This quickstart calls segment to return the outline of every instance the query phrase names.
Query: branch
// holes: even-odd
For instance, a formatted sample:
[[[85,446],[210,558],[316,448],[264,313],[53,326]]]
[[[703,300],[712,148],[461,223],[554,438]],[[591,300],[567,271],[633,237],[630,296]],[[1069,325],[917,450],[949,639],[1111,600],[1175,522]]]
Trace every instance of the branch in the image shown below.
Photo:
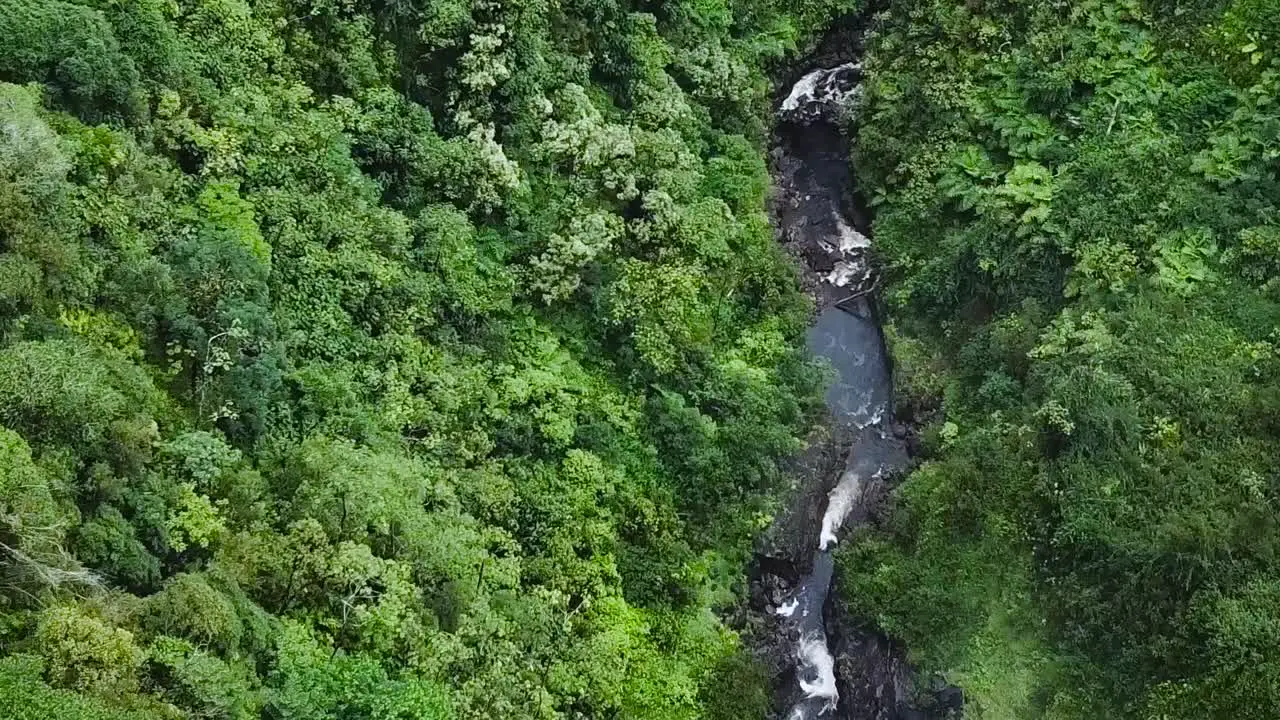
[[[65,584],[85,585],[97,588],[103,586],[102,580],[94,573],[85,569],[67,570],[51,566],[33,558],[25,553],[4,543],[0,543],[0,549],[9,554],[16,562],[32,571],[38,579],[46,585],[53,587],[58,587]]]

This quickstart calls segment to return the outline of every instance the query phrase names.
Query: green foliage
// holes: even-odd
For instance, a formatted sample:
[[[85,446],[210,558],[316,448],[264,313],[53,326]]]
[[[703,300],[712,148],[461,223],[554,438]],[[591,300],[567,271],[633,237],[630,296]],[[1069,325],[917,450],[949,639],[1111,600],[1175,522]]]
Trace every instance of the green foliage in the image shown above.
[[[122,697],[137,690],[137,674],[143,662],[143,652],[135,645],[132,634],[123,628],[115,627],[77,607],[65,605],[48,607],[40,613],[34,639],[45,662],[45,675],[53,685],[109,696]]]
[[[730,654],[721,660],[712,671],[712,676],[703,686],[703,703],[706,708],[705,715],[709,720],[732,720],[740,718],[750,718],[765,717],[773,703],[767,670],[745,651]]]
[[[263,693],[257,686],[255,673],[243,662],[228,662],[185,641],[163,636],[156,639],[147,649],[149,662],[162,668],[168,680],[166,693],[175,705],[190,709],[196,716],[234,720],[248,720],[259,717],[264,703]]]
[[[60,103],[90,121],[108,118],[128,119],[141,111],[142,98],[137,67],[132,58],[122,50],[111,23],[101,12],[80,4],[58,0],[7,0],[0,8],[0,43],[7,50],[0,62],[0,79],[15,83],[44,82]]]
[[[29,655],[13,655],[0,660],[0,700],[4,703],[5,711],[12,720],[44,720],[48,718],[58,718],[68,720],[140,720],[147,716],[139,712],[133,712],[112,708],[104,701],[47,685],[42,678],[43,671],[40,659]]]
[[[88,518],[76,529],[75,555],[84,563],[114,582],[132,589],[145,590],[154,588],[160,580],[161,574],[160,562],[138,538],[133,525],[112,505],[104,504],[98,508],[96,517]]]
[[[243,632],[243,626],[231,601],[211,585],[204,576],[196,574],[180,574],[169,580],[161,591],[147,598],[142,625],[152,632],[187,639],[204,647],[211,647],[227,652],[238,649]]]
[[[1103,1],[1078,4],[894,3],[877,19],[867,53],[868,88],[859,128],[859,165],[877,202],[877,243],[888,263],[895,343],[910,404],[923,421],[927,459],[895,492],[892,522],[845,552],[841,565],[849,602],[904,639],[924,666],[950,672],[971,690],[972,709],[979,717],[1271,717],[1279,674],[1265,659],[1276,566],[1274,532],[1277,387],[1275,329],[1279,314],[1270,252],[1279,185],[1271,159],[1277,76],[1273,43],[1265,37],[1277,7],[1267,0],[1183,5]]]
[[[62,549],[63,533],[67,512],[55,501],[54,492],[57,486],[47,472],[33,462],[30,449],[19,435],[0,426],[0,552],[5,586],[30,597],[44,586],[54,586],[77,580],[77,575],[66,567],[75,565]]]
[[[67,189],[65,178],[71,166],[65,146],[40,113],[37,94],[30,89],[2,83],[0,87],[0,106],[5,118],[0,143],[0,229],[5,239],[6,251],[0,261],[0,308],[4,313],[2,328],[7,334],[16,316],[35,306],[47,305],[46,284],[58,288],[65,283],[74,285],[79,249],[65,237],[77,225],[67,211]]]
[[[69,444],[78,457],[127,465],[132,459],[130,454],[145,454],[149,438],[138,434],[138,430],[150,422],[148,410],[155,410],[160,403],[157,390],[144,370],[126,360],[112,349],[96,349],[79,342],[56,340],[17,343],[0,350],[0,420],[35,443]]]
[[[818,399],[818,374],[800,349],[809,308],[764,219],[766,64],[793,48],[797,28],[816,28],[845,6],[814,1],[796,12],[764,2],[689,3],[664,9],[612,4],[198,0],[0,0],[0,455],[0,654],[37,653],[43,659],[0,658],[0,693],[55,717],[122,718],[102,702],[169,718],[411,718],[728,717],[759,712],[762,696],[725,698],[725,688],[753,674],[734,635],[716,616],[782,477],[778,461],[798,448]]]
[[[333,717],[356,717],[374,720],[448,720],[453,717],[447,694],[436,683],[413,677],[391,678],[375,659],[363,656],[338,656],[322,646],[303,628],[287,623],[279,647],[278,688],[270,694],[269,706],[279,717],[291,720],[320,720]]]

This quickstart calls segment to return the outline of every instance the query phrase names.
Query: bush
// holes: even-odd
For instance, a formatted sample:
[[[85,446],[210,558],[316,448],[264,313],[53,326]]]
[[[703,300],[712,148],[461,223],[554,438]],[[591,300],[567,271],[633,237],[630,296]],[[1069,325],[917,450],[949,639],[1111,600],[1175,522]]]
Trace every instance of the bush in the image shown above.
[[[0,46],[6,49],[0,57],[0,78],[12,82],[43,82],[56,101],[89,122],[136,117],[143,109],[144,96],[139,85],[139,74],[132,60],[123,53],[110,23],[100,12],[84,6],[60,0],[3,0],[0,4]]]
[[[53,688],[46,684],[42,678],[44,671],[43,664],[39,658],[27,655],[17,655],[0,659],[0,707],[5,717],[12,720],[146,720],[143,713],[126,711],[108,706],[101,700],[81,695],[71,691]]]
[[[76,555],[88,566],[103,573],[109,580],[126,586],[138,592],[146,592],[154,589],[161,577],[160,562],[137,537],[134,526],[112,505],[104,505],[99,510],[97,516],[89,519],[76,530]]]
[[[45,675],[55,686],[88,692],[106,697],[121,697],[134,693],[138,688],[138,672],[145,656],[134,643],[132,632],[114,627],[74,606],[59,605],[40,612],[35,637],[39,652],[45,661]]]
[[[142,624],[151,632],[188,639],[198,644],[225,652],[237,651],[244,631],[244,627],[232,601],[209,584],[207,577],[202,574],[179,574],[170,580],[159,593],[147,599]]]

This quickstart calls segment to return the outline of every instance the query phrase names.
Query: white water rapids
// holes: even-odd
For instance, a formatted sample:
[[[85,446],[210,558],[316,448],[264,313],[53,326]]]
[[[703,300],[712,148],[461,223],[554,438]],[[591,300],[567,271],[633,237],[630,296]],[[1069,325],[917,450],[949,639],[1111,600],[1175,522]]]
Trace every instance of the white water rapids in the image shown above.
[[[834,108],[842,111],[851,107],[862,92],[861,84],[856,82],[845,82],[848,77],[861,71],[861,63],[850,62],[835,67],[815,69],[798,80],[780,107],[780,113],[784,115],[800,110],[810,105],[819,104],[827,106],[824,110]]]
[[[792,599],[783,604],[776,609],[775,614],[784,617],[790,617],[793,615],[799,604],[798,599],[792,597]]]
[[[827,507],[823,517],[818,546],[819,550],[826,551],[837,542],[837,532],[852,509],[854,503],[859,497],[862,487],[861,479],[855,472],[845,472],[836,487],[829,494]]]
[[[802,637],[799,647],[799,658],[804,672],[799,682],[802,690],[809,699],[820,698],[826,700],[826,707],[819,712],[829,712],[835,709],[838,701],[838,694],[834,669],[834,659],[828,649],[825,633],[820,631]],[[806,676],[814,678],[806,681]]]

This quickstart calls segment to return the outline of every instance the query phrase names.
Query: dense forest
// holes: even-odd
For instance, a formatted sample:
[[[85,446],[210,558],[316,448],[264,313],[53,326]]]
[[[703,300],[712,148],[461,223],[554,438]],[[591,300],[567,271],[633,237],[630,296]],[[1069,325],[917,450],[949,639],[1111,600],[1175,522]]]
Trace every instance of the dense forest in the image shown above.
[[[1168,720],[1277,717],[1280,706],[1280,37],[1278,0],[890,0],[864,8],[845,0],[0,0],[0,715],[21,720],[262,719],[267,720],[762,719],[771,704],[769,682],[725,617],[739,601],[751,538],[769,523],[793,456],[818,418],[825,372],[802,348],[812,306],[765,216],[771,79],[838,19],[863,11],[865,90],[851,130],[858,183],[872,212],[900,417],[921,429],[921,461],[893,492],[880,524],[841,546],[839,584],[844,605],[905,644],[918,665],[966,688],[970,717]]]
[[[614,0],[0,0],[0,715],[25,720],[166,718],[404,720],[519,718],[758,718],[771,698],[738,635],[720,619],[741,590],[744,558],[784,479],[778,462],[798,449],[819,404],[822,370],[803,353],[802,332],[812,309],[765,219],[768,68],[847,7],[762,0],[646,3]]]
[[[871,23],[855,166],[876,214],[876,241],[884,266],[901,412],[925,423],[924,462],[897,490],[887,525],[864,535],[841,559],[845,602],[905,642],[919,662],[966,687],[970,716],[989,718],[1188,720],[1280,717],[1280,277],[1280,4],[1272,0],[1034,0],[892,0]]]

